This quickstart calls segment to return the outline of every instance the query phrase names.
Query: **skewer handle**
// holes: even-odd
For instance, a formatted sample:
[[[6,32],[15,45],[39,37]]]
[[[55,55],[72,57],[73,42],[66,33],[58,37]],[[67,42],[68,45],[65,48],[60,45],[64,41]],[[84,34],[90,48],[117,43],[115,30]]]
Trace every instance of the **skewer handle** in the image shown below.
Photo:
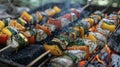
[[[47,51],[38,57],[30,63],[26,66],[28,67],[31,67],[33,65],[42,58],[50,52],[50,50]]]
[[[1,52],[11,47],[11,45],[9,45],[5,47],[1,49],[0,48],[0,52]]]

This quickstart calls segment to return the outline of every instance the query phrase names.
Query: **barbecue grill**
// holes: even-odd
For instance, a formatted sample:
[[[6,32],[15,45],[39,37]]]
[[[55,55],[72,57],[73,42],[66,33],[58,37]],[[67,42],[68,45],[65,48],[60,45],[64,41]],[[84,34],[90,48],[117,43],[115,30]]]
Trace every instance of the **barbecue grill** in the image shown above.
[[[46,38],[46,39],[36,43],[37,44],[30,45],[24,48],[20,48],[22,49],[17,51],[18,52],[14,51],[11,51],[11,49],[6,50],[0,53],[0,66],[7,67],[24,67],[40,55],[45,52],[45,48],[44,50],[43,45],[46,41],[47,42],[51,41],[54,37],[65,31],[70,27],[74,26],[74,23],[70,23],[69,25],[65,27],[61,30],[57,30],[54,32],[52,32],[52,35]],[[67,13],[71,13],[67,10],[66,9],[65,7],[64,9],[65,3],[49,3],[47,4],[46,4],[29,12],[30,13],[32,14],[33,13],[36,11],[40,11],[38,10],[45,11],[43,10],[50,8],[48,7],[52,7],[56,5],[57,6],[61,8],[62,10],[62,12],[58,14],[57,14],[52,18],[56,18],[61,16]],[[102,10],[106,7],[105,6],[101,6],[91,5],[88,7],[82,12],[81,17],[81,18],[78,18],[80,19],[73,22],[77,22],[81,20],[82,17],[83,18],[87,16],[91,13],[97,10]],[[41,67],[39,66],[46,67],[51,67],[49,63],[49,60],[55,56],[49,54],[43,57],[43,58],[33,65],[33,67],[35,66],[37,67],[37,66]],[[112,43],[116,42],[114,43],[118,43],[119,38],[117,41],[117,39],[113,42],[112,40],[116,37],[113,36],[118,36],[117,34],[119,34],[119,28],[118,27],[117,31],[115,31],[109,39],[108,45],[110,42],[110,44],[109,46],[118,53],[119,53],[119,51],[120,49],[116,46],[115,47],[114,44],[111,44],[111,41]],[[117,8],[110,7],[105,11],[105,13],[109,14],[114,11],[119,11],[119,8],[115,7]],[[70,4],[70,8],[79,8],[83,6],[84,4],[83,5],[79,4]],[[0,48],[2,48],[5,46],[0,46]],[[116,50],[117,48],[119,49],[117,50]],[[117,32],[118,32],[118,33],[115,33]],[[76,66],[77,67],[77,63]],[[116,44],[117,45],[119,44]]]

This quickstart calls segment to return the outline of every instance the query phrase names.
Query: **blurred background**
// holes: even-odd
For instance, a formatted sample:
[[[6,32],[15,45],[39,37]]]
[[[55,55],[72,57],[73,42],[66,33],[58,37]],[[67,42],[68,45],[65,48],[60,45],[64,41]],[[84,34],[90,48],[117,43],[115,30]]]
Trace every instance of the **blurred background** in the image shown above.
[[[9,1],[15,5],[16,6],[24,6],[29,8],[32,9],[39,7],[47,3],[52,3],[61,2],[65,2],[66,4],[69,3],[75,3],[86,4],[86,1],[88,0],[0,0],[1,5],[2,4],[4,3],[8,3],[8,1]],[[112,0],[97,0],[93,0],[92,5],[105,6],[109,4]],[[112,5],[112,7],[120,7],[120,0],[113,0],[114,1]]]

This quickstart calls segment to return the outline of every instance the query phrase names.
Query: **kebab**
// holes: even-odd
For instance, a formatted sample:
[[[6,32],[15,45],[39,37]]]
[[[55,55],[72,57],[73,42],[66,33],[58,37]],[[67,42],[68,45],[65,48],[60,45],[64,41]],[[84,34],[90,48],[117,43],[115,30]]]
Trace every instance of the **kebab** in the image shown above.
[[[42,16],[40,12],[37,12],[35,14],[30,15],[25,11],[22,13],[21,17],[16,20],[11,20],[8,18],[8,19],[5,19],[3,21],[0,21],[0,30],[2,30],[3,33],[5,30],[2,30],[5,27],[9,25],[9,26],[11,26],[17,29],[18,31],[22,31],[23,34],[23,31],[25,31],[27,29],[27,23],[26,20],[23,19],[23,16],[24,18],[27,18],[27,21],[30,20],[31,17],[32,17],[31,23],[33,23],[33,22],[38,22],[41,21],[42,18]],[[1,36],[3,39],[5,39],[4,42],[7,42],[8,36],[10,37],[11,35],[8,33],[8,34],[1,34]],[[56,6],[53,7],[53,10],[56,11],[56,13],[58,13],[61,12],[61,9]],[[31,37],[31,38],[29,37],[30,39],[29,40],[33,41],[34,38],[34,36]],[[53,27],[53,25],[47,24],[48,25]],[[3,37],[4,35],[5,37]],[[44,18],[44,15],[43,15]],[[50,12],[50,10],[49,11]],[[48,12],[48,11],[47,11]],[[33,16],[33,17],[32,16]],[[7,38],[7,39],[6,38]],[[2,40],[3,41],[3,40]],[[33,43],[33,42],[32,43]]]
[[[13,20],[12,21],[9,18],[7,19],[2,20],[4,21],[4,23],[2,21],[0,22],[0,31],[1,29],[7,26],[10,24],[10,25],[12,25],[12,26],[16,26],[17,23],[19,29],[19,27],[25,26],[25,24],[27,24],[28,22],[31,22],[31,24],[37,23],[40,22],[42,20],[42,17],[44,19],[44,16],[45,14],[43,12],[42,13],[38,11],[35,13],[31,15],[25,11],[22,13],[22,15],[20,16],[20,18],[17,19],[17,20],[15,20],[14,21]],[[52,15],[52,16],[56,14],[61,12],[61,9],[58,7],[57,6],[54,6],[53,9],[47,9],[47,10],[45,10],[46,15],[50,16],[49,15]],[[20,25],[20,24],[22,24]],[[21,25],[23,25],[21,26]],[[43,15],[42,14],[43,14]]]
[[[48,23],[45,23],[42,25],[37,24],[35,25],[36,32],[37,33],[36,36],[33,36],[37,38],[35,39],[38,42],[42,41],[43,39],[45,39],[46,37],[51,35],[51,32],[54,32],[56,29],[62,29],[62,27],[64,27],[67,26],[70,22],[72,22],[72,21],[70,21],[70,19],[68,19],[70,16],[72,18],[76,17],[76,15],[74,13],[71,12],[69,15],[68,14],[66,14],[63,16],[56,19],[51,18],[48,20]],[[33,38],[32,38],[29,35],[26,37],[29,38],[28,41],[30,38],[33,39]],[[74,19],[74,21],[78,19]],[[61,18],[59,21],[58,19]],[[74,14],[74,16],[71,15]],[[27,31],[26,34],[27,34]],[[63,17],[65,17],[63,18]],[[72,14],[71,14],[72,13]],[[69,21],[69,22],[68,21]],[[25,34],[25,33],[24,33]],[[29,33],[30,34],[30,33]],[[33,40],[32,41],[33,41]]]
[[[114,32],[114,31],[119,23],[117,19],[118,15],[116,14],[117,15],[113,14],[110,14],[109,18],[105,18],[102,20],[100,22],[98,26],[97,31],[105,35],[105,36],[109,36],[111,34],[108,34]]]
[[[95,33],[97,36],[100,35],[103,37],[103,35],[99,33]],[[100,41],[102,39],[98,37],[97,37]],[[107,40],[105,39],[104,37],[105,41]]]
[[[21,18],[17,20],[22,21],[23,18],[27,23],[35,24],[38,23],[42,20],[46,20],[44,19],[47,18],[49,16],[54,16],[56,14],[61,12],[61,9],[59,7],[55,6],[54,5],[53,9],[48,9],[44,11],[46,12],[38,12],[38,11],[35,13],[31,15],[29,14],[25,11],[24,11],[20,17]]]
[[[110,22],[108,23],[110,23],[116,26],[116,28],[118,24],[119,26],[119,13],[117,14],[114,13],[113,15],[113,13],[108,16],[110,17],[106,19],[109,19]],[[94,56],[93,56],[85,63],[84,67],[86,67],[95,56],[96,58],[97,58],[98,62],[102,63],[102,61],[100,60],[98,55],[96,54],[100,53],[101,50],[104,49],[104,46],[100,47],[99,47],[98,51],[94,54]],[[111,18],[113,20],[114,18],[114,21],[116,20],[118,22],[112,22],[111,23]],[[113,29],[115,28],[111,28],[108,30],[108,28],[105,28],[109,31],[111,31],[109,30]],[[109,32],[110,33],[105,35],[111,35],[112,32]],[[106,37],[107,38],[110,36]],[[115,29],[114,31],[116,31]],[[103,33],[104,33],[104,32],[103,31]],[[106,46],[105,45],[105,47],[106,47]],[[96,56],[96,55],[97,55],[98,56]]]
[[[69,60],[69,58],[66,58],[64,57],[64,53],[62,57],[58,57],[51,60],[51,62],[53,66],[59,66],[59,65],[66,66],[67,65],[70,64],[68,67],[73,66],[73,62],[74,62],[74,60],[72,60],[73,61]],[[74,47],[69,47],[69,49],[72,49],[72,50],[77,50],[77,49],[79,50],[79,49],[82,50],[82,49],[80,49],[78,46],[74,46]],[[94,33],[94,36],[96,34],[97,35],[96,37],[101,34],[100,33]],[[95,48],[92,47],[93,51],[96,49],[95,45],[94,46]],[[104,40],[101,40],[101,38],[98,37],[99,39],[98,40],[104,41]],[[65,62],[66,64],[65,64],[64,63],[62,64],[62,62]],[[84,55],[84,58],[86,55],[84,55],[84,53],[82,53]],[[73,54],[73,57],[75,54]],[[72,63],[69,63],[71,61]],[[87,48],[86,50],[88,50]],[[103,35],[102,35],[103,38]],[[70,56],[69,57],[71,58]],[[106,40],[105,40],[106,41]],[[80,41],[79,41],[80,42]],[[86,42],[86,41],[85,41]],[[78,42],[77,42],[78,43]],[[89,42],[88,42],[89,43]],[[97,46],[97,45],[96,45]],[[82,48],[83,48],[83,47]],[[90,48],[90,47],[89,48]],[[77,51],[76,51],[77,52]],[[89,54],[89,53],[88,53]],[[80,56],[79,56],[80,57]],[[89,56],[88,56],[89,57]],[[81,57],[82,58],[82,57]],[[68,62],[68,63],[67,63]]]
[[[63,16],[63,18],[65,18],[65,19],[63,19],[64,21],[63,22],[61,17],[57,20],[51,18],[49,19],[49,23],[56,25],[60,29],[65,26],[63,24],[61,24],[61,21],[62,21],[62,23],[64,23],[66,26],[67,24],[66,25],[64,21],[70,22],[71,21],[72,22],[72,21],[75,21],[76,17],[79,17],[80,12],[81,13],[80,9],[79,11],[77,11],[75,10],[75,11],[73,11],[73,13],[69,14]],[[40,58],[42,58],[44,55],[48,54],[50,51],[45,52],[45,53],[29,64],[27,66],[32,66],[35,62],[37,62]],[[86,7],[90,5],[88,4],[85,7],[83,7],[83,11]],[[57,46],[52,46],[57,48]],[[56,23],[60,25],[56,25]],[[69,19],[69,21],[67,19]],[[74,17],[75,17],[75,20]],[[74,14],[73,14],[74,13]],[[78,19],[78,18],[77,19]]]
[[[17,26],[17,28],[21,26],[22,29],[22,27],[19,23],[18,24],[16,20],[12,20],[12,22],[5,21],[8,23],[5,24],[1,21],[0,23],[2,24],[1,29],[6,26],[9,25],[9,26],[13,26],[13,27]],[[7,28],[9,27],[7,27],[3,29],[2,32],[5,33],[10,37],[15,34],[12,34],[15,32],[13,31],[10,30],[10,32]],[[23,25],[25,25],[26,22],[21,18],[19,18],[18,21]],[[22,13],[28,16],[29,16],[28,19],[30,18],[30,15],[29,15],[25,12]],[[5,37],[5,43],[7,41],[8,37]],[[59,9],[55,6],[54,9],[56,9],[56,11]],[[46,25],[50,27],[50,25],[48,24]],[[42,31],[41,29],[40,33]],[[60,8],[59,11],[60,13]],[[51,26],[53,27],[52,24]],[[58,13],[59,12],[57,12],[57,13]],[[23,15],[22,16],[23,18]],[[19,26],[18,27],[18,25],[19,25]],[[53,31],[53,30],[52,29],[52,31]],[[44,32],[44,31],[43,30],[43,32]],[[32,38],[33,38],[33,37],[32,36]],[[7,38],[7,39],[6,40],[6,38]],[[7,46],[7,48],[8,48],[8,47]],[[17,48],[17,47],[16,46],[16,48]],[[4,48],[3,47],[3,49],[4,49]]]
[[[25,31],[25,27],[24,27],[27,23],[28,22],[25,22],[30,20],[31,16],[26,12],[24,11],[21,16],[21,18],[19,18],[16,20],[5,19],[3,23],[2,21],[0,22],[2,26],[1,25],[1,29],[4,28],[4,27],[9,25],[10,26],[17,28],[17,30],[21,31]],[[61,11],[57,6],[54,6],[54,10],[58,13]],[[41,16],[39,12],[36,12],[36,15],[40,15],[36,18],[35,19],[37,20],[41,19]],[[24,19],[23,20],[23,16],[25,19],[26,17],[26,21]],[[38,21],[34,21],[32,22],[36,22]],[[38,18],[39,19],[37,19],[37,18]],[[47,23],[47,25],[48,25],[48,24]],[[50,26],[50,25],[49,24],[49,26]],[[51,24],[51,26],[52,26],[52,25]]]
[[[67,67],[74,66],[75,63],[78,63],[78,61],[86,59],[88,59],[89,55],[89,51],[93,52],[94,51],[93,45],[95,48],[95,43],[93,42],[94,41],[81,39],[77,38],[79,39],[75,40],[71,47],[70,47],[64,52],[62,56],[55,58],[51,60],[51,64],[54,66],[60,66],[58,65],[62,66],[61,65],[65,66],[68,65],[70,61],[73,63],[70,63],[70,66]],[[62,62],[66,62],[66,65],[64,64],[65,63],[61,64]],[[89,45],[91,47],[89,50]],[[93,49],[91,49],[92,47]],[[80,43],[81,42],[83,43]]]
[[[71,14],[66,14],[66,15],[64,15],[63,17],[60,17],[61,19],[60,20],[55,20],[55,19],[49,19],[49,22],[48,22],[49,23],[44,25],[44,24],[41,26],[39,24],[36,24],[35,28],[36,27],[36,29],[44,29],[45,32],[47,32],[50,36],[51,33],[50,30],[48,29],[48,27],[53,31],[56,29],[55,26],[57,27],[58,26],[58,28],[61,28],[67,25],[70,23],[70,21],[68,21],[75,17],[76,18],[77,18],[76,15],[79,15],[77,11],[77,14],[74,13],[72,12]],[[73,19],[72,21],[76,20],[76,19]],[[68,19],[70,17],[71,19]],[[48,26],[48,27],[45,27],[45,26]],[[59,22],[57,23],[57,21]],[[54,24],[53,26],[52,24]],[[51,29],[50,27],[52,27]],[[45,29],[47,29],[46,31]],[[54,25],[56,25],[54,26]],[[63,26],[61,27],[61,26]],[[28,15],[28,14],[27,14]],[[63,18],[64,17],[64,18]],[[58,18],[59,19],[59,18]],[[69,22],[69,23],[68,23]],[[44,28],[43,27],[44,27]],[[46,37],[45,37],[46,38]]]
[[[24,34],[24,37],[25,35],[28,39],[29,43],[34,43],[36,37],[36,41],[40,41],[44,39],[48,36],[50,36],[52,31],[54,31],[57,27],[55,26],[60,24],[56,24],[54,25],[50,23],[46,23],[42,25],[36,24],[35,29],[36,30],[30,30],[33,32],[29,33],[29,31],[24,32],[20,32]],[[62,21],[59,22],[63,25],[63,23],[67,23],[68,24],[64,25],[65,26],[69,24],[69,23]],[[26,18],[28,22],[30,19],[30,15],[27,14],[28,16],[27,15],[28,19]],[[68,22],[69,20],[68,18],[67,20],[64,16],[64,20],[65,18]],[[12,34],[5,33],[8,34],[10,37]],[[33,34],[32,38],[31,35],[29,34],[33,33]],[[4,49],[5,51],[4,47],[2,50],[1,48],[1,53],[3,50]],[[16,49],[18,47],[17,45]],[[69,17],[71,17],[70,15]],[[10,42],[12,42],[11,40]],[[23,17],[23,16],[22,15],[22,17]],[[62,19],[61,18],[61,20],[62,20]],[[3,32],[4,32],[4,31],[3,30]],[[35,36],[34,37],[34,35],[35,35]],[[43,37],[43,35],[44,35],[44,36]],[[6,49],[7,49],[7,48],[6,47]]]

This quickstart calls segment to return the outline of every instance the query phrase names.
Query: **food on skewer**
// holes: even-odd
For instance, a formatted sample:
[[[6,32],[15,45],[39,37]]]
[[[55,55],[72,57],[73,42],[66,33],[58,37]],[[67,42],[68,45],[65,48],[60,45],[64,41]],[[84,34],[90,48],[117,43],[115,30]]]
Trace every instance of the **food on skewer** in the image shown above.
[[[58,43],[48,43],[48,44],[47,43],[44,46],[46,50],[48,50],[53,53],[52,54],[58,55],[58,56],[62,54],[62,49],[60,49],[60,47],[57,45]],[[81,28],[77,26],[81,25],[81,26],[83,25],[84,26],[84,24],[82,24],[82,25],[81,24],[76,24],[77,27],[75,27],[73,28],[74,31],[78,31],[79,33],[82,33],[82,37],[85,33],[86,30],[84,29],[84,27]],[[70,35],[69,36],[67,36],[67,38],[71,38],[71,39],[74,39]],[[75,35],[73,35],[75,39],[76,38]],[[61,45],[66,47],[66,45]],[[56,40],[60,42],[60,40]],[[50,47],[50,51],[48,47]],[[56,20],[54,20],[55,22]],[[56,47],[57,49],[55,49]],[[70,34],[70,32],[69,33]],[[60,22],[59,23],[60,23]],[[66,33],[65,34],[66,34]],[[74,33],[75,34],[75,33]],[[77,33],[76,33],[77,34]],[[78,34],[79,35],[79,34]],[[65,49],[65,48],[64,48]],[[54,49],[55,49],[55,50]],[[56,51],[55,51],[56,50]],[[58,52],[59,52],[59,53]]]
[[[47,49],[49,54],[49,52],[54,55],[59,56],[59,57],[52,59],[51,62],[53,66],[61,65],[66,66],[74,66],[74,63],[78,63],[78,61],[82,60],[87,59],[91,56],[89,55],[95,52],[94,51],[97,47],[99,43],[99,42],[103,42],[105,45],[107,41],[107,37],[106,37],[101,33],[100,33],[96,30],[93,31],[88,33],[88,31],[91,27],[96,26],[96,28],[98,27],[97,24],[99,25],[100,24],[99,21],[104,17],[96,13],[96,15],[93,14],[89,17],[91,18],[86,18],[82,20],[83,21],[74,25],[76,26],[69,28],[70,29],[66,32],[65,32],[54,38],[53,38],[51,42],[45,43],[44,47],[45,47],[46,51]],[[38,19],[37,21],[33,19],[34,17],[35,19],[35,15],[32,15],[32,17],[31,21],[30,19],[31,24],[36,24],[33,27],[33,29],[31,29],[32,27],[31,28],[24,31],[20,31],[20,33],[12,33],[10,30],[11,34],[8,34],[4,32],[1,32],[9,35],[10,38],[8,40],[9,47],[10,47],[16,50],[21,47],[26,46],[29,44],[27,43],[34,44],[36,40],[37,41],[41,41],[44,40],[44,39],[52,34],[57,28],[61,29],[65,26],[69,24],[69,23],[74,21],[79,18],[78,17],[77,13],[74,11],[73,13],[67,14],[63,16],[56,19],[52,19],[52,22],[50,17],[48,24],[47,22],[42,25],[40,25],[36,23],[33,21],[38,22]],[[118,22],[110,22],[111,25],[114,25],[114,28],[110,29],[110,27],[106,28],[105,28],[105,24],[101,25],[101,27],[102,29],[106,29],[111,32],[113,32],[117,26]],[[22,20],[24,19],[20,18],[18,23],[19,23],[23,26],[27,24]],[[107,24],[112,20],[107,18],[108,22],[105,23]],[[115,18],[111,19],[114,20],[118,20]],[[55,23],[57,21],[60,23]],[[16,26],[12,25],[10,25],[14,27]],[[20,41],[18,40],[23,39]],[[85,22],[87,23],[82,23]],[[64,61],[65,63],[62,62]],[[109,18],[111,18],[110,16]],[[27,21],[29,21],[28,19]],[[18,28],[17,30],[19,30]],[[94,32],[95,31],[97,32]]]
[[[0,21],[0,30],[2,30],[5,26],[4,22],[2,21]]]
[[[48,16],[54,16],[56,14],[61,12],[61,9],[56,6],[54,6],[53,9],[49,9],[45,10],[45,14],[46,12]]]
[[[87,4],[85,7],[82,8],[82,10],[80,10],[80,12],[78,11],[75,12],[74,11],[71,14],[67,14],[57,19],[53,19],[51,18],[49,20],[48,23],[55,25],[58,29],[62,29],[64,26],[68,25],[70,22],[72,22],[78,19],[80,16],[79,16],[80,15],[81,11],[83,11],[87,6],[90,6]],[[26,66],[31,66],[45,55],[48,54],[50,51],[48,51],[45,53],[37,58],[39,57]],[[59,49],[58,45],[53,45],[53,46],[50,46],[46,44],[46,46],[45,46],[46,48],[50,48],[52,50],[52,49],[57,48],[57,50],[61,52],[61,49]],[[59,53],[55,51],[55,53],[56,55],[61,55],[62,53]],[[61,46],[62,47],[62,45]],[[64,45],[63,46],[64,47]],[[63,40],[64,41],[64,40]],[[65,43],[65,42],[64,42]],[[67,44],[67,43],[66,43]],[[66,45],[65,46],[66,46]]]
[[[9,26],[16,28],[18,31],[25,31],[25,27],[20,24],[15,20],[11,20],[9,24]]]
[[[28,45],[28,40],[23,34],[19,33],[11,36],[13,37],[11,39],[10,37],[7,41],[7,46],[0,50],[0,52],[1,52],[9,48],[12,48],[14,50],[18,50],[20,48],[24,47]]]
[[[9,38],[7,42],[8,47],[9,46],[9,44],[12,49],[16,49],[17,50],[19,48],[24,47],[28,45],[28,40],[23,34],[19,33],[17,34],[12,36],[12,38]]]
[[[107,37],[100,33],[96,31],[97,32],[90,32],[88,35],[87,37],[87,35],[83,36],[83,40],[85,40],[85,42],[83,43],[88,44],[87,47],[88,45],[88,49],[85,45],[84,47],[82,46],[76,45],[78,46],[74,45],[72,46],[68,45],[67,48],[67,50],[64,50],[66,51],[73,49],[71,50],[77,50],[75,51],[79,50],[83,50],[86,51],[86,54],[84,57],[87,56],[88,59],[89,55],[89,54],[94,52],[97,47],[98,46],[100,45],[97,45],[98,44],[102,42],[104,45],[107,43]],[[59,58],[63,59],[67,59],[63,57],[64,55],[64,51],[63,52],[61,49],[62,54],[61,57],[59,57],[52,59],[51,62],[53,66],[59,65],[63,65],[64,67],[64,64],[60,64],[63,62],[59,61],[61,59]],[[113,29],[112,27],[112,30],[111,29],[111,27],[106,28],[104,29],[110,30],[108,31],[114,31],[115,30],[115,26]],[[109,22],[107,22],[113,24],[111,25],[117,26],[117,24],[115,24],[119,22],[110,22],[110,19],[109,21],[108,19]],[[88,25],[86,26],[90,26],[88,28],[92,27],[93,23],[91,23]],[[51,51],[51,52],[54,56],[56,54],[53,54],[51,50],[51,49],[48,48],[47,50]],[[93,40],[93,43],[96,43],[96,45],[95,44],[90,44],[90,42],[92,42]],[[65,61],[67,65],[68,64],[70,64],[66,62],[68,59]],[[78,31],[80,28],[75,29]],[[69,65],[73,65],[73,63],[72,63]],[[79,42],[75,42],[75,43],[79,43],[80,41]],[[97,23],[98,25],[101,23]],[[68,60],[72,62],[74,61]],[[87,24],[84,24],[82,25],[86,25]],[[89,20],[88,17],[87,20]],[[93,22],[91,21],[90,21],[88,22]],[[103,25],[102,25],[103,27],[105,26]],[[70,44],[72,43],[70,42],[69,42]],[[82,49],[85,48],[86,47],[86,49]],[[90,50],[88,51],[85,50]],[[59,60],[55,60],[58,59],[59,59]],[[77,25],[79,25],[78,23]],[[73,30],[72,32],[74,32]],[[78,36],[77,38],[79,38]],[[81,42],[80,44],[82,44]],[[64,43],[63,45],[65,45]],[[55,63],[56,62],[58,63]]]
[[[49,36],[50,36],[52,32],[53,32],[59,27],[55,26],[60,24],[58,24],[59,23],[56,23],[56,25],[55,25],[48,22],[49,23],[45,23],[42,25],[40,25],[36,23],[35,24],[34,26],[29,28],[23,27],[27,24],[34,24],[34,23],[30,23],[31,21],[33,18],[33,16],[32,16],[26,12],[24,11],[20,18],[18,18],[16,22],[16,20],[12,20],[11,23],[10,21],[8,25],[13,27],[10,28],[14,28],[18,30],[15,30],[18,32],[15,33],[5,29],[7,28],[7,27],[1,31],[6,34],[11,38],[9,39],[8,40],[9,43],[10,39],[12,39],[11,35],[12,36],[19,34],[24,35],[27,40],[29,43],[30,44],[34,44],[35,42],[39,42],[45,39]],[[68,14],[64,14],[67,16],[63,18],[61,18],[60,25],[61,23],[63,26],[61,27],[64,27],[70,23],[71,22],[67,23],[69,22],[66,22],[70,20],[66,18],[68,18],[71,17],[66,15]],[[2,49],[1,49],[0,53],[1,52],[4,50],[8,48],[8,45],[7,48],[6,47]],[[19,44],[14,45],[17,46],[14,48],[18,49],[19,45],[18,47]],[[6,33],[7,30],[8,33]],[[31,29],[34,28],[36,29]],[[10,44],[9,46],[11,47]],[[76,18],[75,20],[77,20]],[[36,20],[35,22],[37,22]],[[26,32],[25,30],[26,28]],[[12,41],[11,43],[13,43]],[[23,28],[20,28],[21,27]]]
[[[2,29],[2,33],[7,34],[10,38],[13,34],[14,35],[18,33],[17,29],[13,28],[15,27],[8,26]]]
[[[53,9],[49,9],[51,8],[45,10],[45,12],[38,12],[38,11],[35,13],[31,15],[27,12],[25,11],[23,12],[20,18],[24,19],[27,23],[35,24],[41,22],[39,21],[47,19],[48,15],[50,18],[50,16],[54,16],[56,14],[61,12],[61,9],[59,7],[55,6],[54,5]],[[46,15],[46,16],[45,17],[45,15]]]
[[[105,19],[102,19],[98,25],[97,31],[105,35],[105,36],[109,36],[111,34],[108,34],[114,32],[114,30],[115,30],[117,25],[118,25],[119,22],[116,20],[109,18],[111,19],[107,18],[103,18]],[[111,16],[111,15],[110,14],[110,16]]]
[[[0,36],[0,45],[3,46],[1,45],[5,46],[9,37],[8,36],[8,35],[1,33]]]

